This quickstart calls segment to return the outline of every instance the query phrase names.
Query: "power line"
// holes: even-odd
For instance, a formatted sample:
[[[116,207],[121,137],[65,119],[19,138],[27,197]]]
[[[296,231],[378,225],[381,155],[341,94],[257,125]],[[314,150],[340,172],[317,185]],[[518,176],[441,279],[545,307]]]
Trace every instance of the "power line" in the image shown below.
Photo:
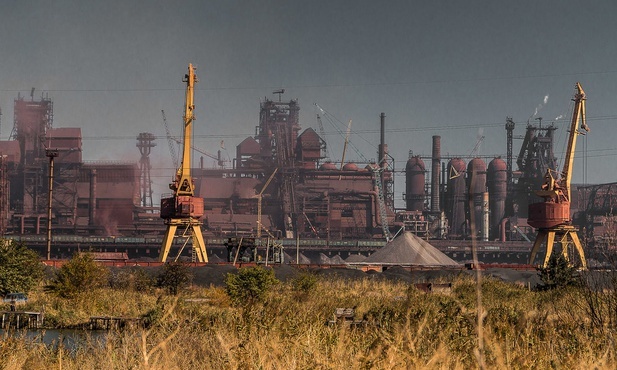
[[[504,127],[504,122],[496,123],[480,123],[438,126],[439,125],[429,126],[421,125],[417,127],[391,128],[386,128],[387,133],[421,132],[425,131],[473,129],[491,127]],[[194,137],[200,139],[206,139],[245,138],[253,135],[253,133],[248,133],[224,134],[195,134]],[[114,135],[116,136],[83,136],[81,140],[134,140],[135,136]],[[586,121],[600,121],[617,120],[617,115],[610,116],[588,117]],[[352,130],[352,134],[367,134],[380,133],[379,129],[362,129],[358,130]],[[325,132],[326,135],[342,135],[339,131],[335,132]],[[155,136],[156,139],[166,139],[166,136]],[[518,124],[526,124],[526,122],[515,122]]]
[[[612,74],[617,73],[617,70],[608,70],[606,71],[597,71],[562,73],[555,73],[531,75],[505,76],[500,76],[476,78],[446,79],[399,81],[388,81],[361,83],[335,84],[308,84],[286,85],[287,88],[300,89],[329,88],[354,87],[389,86],[424,85],[429,84],[460,83],[487,81],[513,80],[522,79],[533,79],[559,77],[567,77],[597,75]],[[46,89],[45,92],[74,92],[78,93],[89,92],[145,92],[168,91],[183,91],[182,89],[172,88],[105,88],[95,89],[91,88],[89,89]],[[198,91],[242,90],[254,90],[277,89],[281,86],[233,86],[203,87],[195,90]],[[16,92],[29,91],[30,88],[22,89],[0,89],[1,92]]]

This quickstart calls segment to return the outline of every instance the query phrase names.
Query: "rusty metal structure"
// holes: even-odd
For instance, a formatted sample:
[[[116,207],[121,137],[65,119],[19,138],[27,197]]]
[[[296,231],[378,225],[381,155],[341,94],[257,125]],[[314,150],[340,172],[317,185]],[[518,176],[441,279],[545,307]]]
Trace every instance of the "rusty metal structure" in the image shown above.
[[[141,156],[139,161],[140,169],[140,205],[143,207],[153,207],[151,172],[150,154],[152,149],[156,146],[155,137],[152,133],[140,133],[137,137],[137,148],[139,149]]]
[[[588,245],[591,244],[599,251],[608,251],[615,250],[615,241],[617,241],[617,223],[615,222],[617,215],[617,183],[612,183],[584,186],[579,186],[573,196],[577,195],[586,194],[586,201],[583,208],[578,210],[573,217],[573,222],[582,232],[582,237]]]
[[[500,237],[501,233],[505,231],[501,224],[505,218],[506,214],[507,182],[507,168],[506,163],[500,158],[494,158],[489,164],[487,171],[487,189],[489,194],[490,224],[489,238],[494,240]]]
[[[0,142],[1,171],[0,178],[0,226],[3,234],[44,234],[48,220],[49,188],[49,172],[47,150],[56,153],[53,185],[52,214],[52,226],[55,233],[82,235],[117,235],[134,233],[138,223],[136,218],[139,195],[139,171],[136,163],[111,163],[105,162],[83,163],[82,158],[82,147],[81,128],[53,127],[53,102],[46,94],[36,101],[33,91],[29,100],[20,95],[14,100],[14,123],[10,140]]]
[[[281,92],[277,101],[266,98],[260,102],[259,124],[254,137],[247,137],[237,147],[232,169],[196,169],[194,173],[197,194],[205,200],[204,229],[208,234],[218,236],[257,235],[260,225],[273,238],[353,239],[366,238],[381,238],[384,234],[384,224],[389,225],[394,218],[392,164],[385,143],[380,143],[378,154],[381,159],[379,163],[368,163],[349,162],[337,164],[326,159],[326,143],[312,127],[302,130],[299,120],[299,105],[297,100],[281,101]],[[380,117],[381,132],[385,131],[385,113]],[[385,210],[385,220],[380,211],[381,207]]]
[[[332,151],[328,152],[322,120],[328,117],[322,108],[318,117],[319,129],[304,128],[300,121],[300,105],[297,99],[285,99],[282,89],[275,99],[262,98],[254,134],[240,141],[228,166],[220,158],[195,149],[189,141],[182,153],[195,151],[218,161],[212,168],[205,168],[203,158],[194,167],[187,158],[178,169],[172,188],[175,194],[163,197],[160,215],[152,199],[149,156],[156,144],[154,134],[142,133],[137,136],[138,157],[134,163],[83,162],[81,128],[53,127],[53,103],[47,96],[23,98],[20,94],[15,101],[14,127],[10,140],[0,142],[0,230],[5,235],[44,234],[48,215],[48,149],[56,150],[51,223],[55,234],[158,238],[165,235],[165,223],[191,216],[206,239],[254,238],[261,247],[260,237],[289,241],[299,239],[318,245],[331,246],[333,241],[360,240],[383,241],[403,231],[410,231],[425,239],[443,240],[456,244],[474,238],[488,242],[514,242],[531,246],[535,228],[527,218],[527,204],[538,199],[534,192],[544,183],[547,171],[556,171],[556,161],[553,151],[555,124],[544,124],[539,119],[527,124],[524,135],[516,136],[514,119],[506,119],[506,158],[442,155],[441,136],[433,136],[431,157],[410,154],[401,173],[405,176],[404,209],[394,207],[394,159],[387,153],[385,113],[379,114],[379,143],[373,160],[333,161]],[[617,188],[607,184],[582,187],[570,196],[581,201],[573,223],[585,229],[585,240],[600,242],[613,211]],[[518,155],[514,154],[516,140],[522,140]],[[168,145],[177,142],[167,132]],[[176,194],[179,189],[188,190],[187,194]],[[585,191],[587,196],[576,197],[580,191]],[[188,203],[189,214],[182,211]]]
[[[470,200],[466,202],[467,213],[469,216],[470,224],[469,229],[474,231],[475,237],[480,237],[483,235],[485,228],[483,222],[485,211],[485,195],[487,192],[487,168],[485,162],[480,158],[473,158],[469,163],[466,170],[467,176],[466,181],[466,186]]]
[[[447,171],[446,213],[450,225],[449,238],[462,238],[466,237],[468,231],[467,226],[466,208],[467,194],[468,192],[466,184],[466,165],[464,160],[460,158],[453,158],[448,162]]]
[[[527,218],[527,209],[529,205],[537,200],[535,191],[541,187],[544,181],[544,176],[548,170],[555,170],[557,166],[557,160],[554,154],[553,147],[554,133],[557,128],[552,124],[542,127],[541,118],[538,125],[527,124],[526,130],[516,162],[518,167],[518,171],[512,172],[512,177],[515,182],[512,194],[513,213],[522,218]]]
[[[418,156],[411,156],[407,162],[405,171],[406,177],[406,194],[405,192],[406,208],[407,211],[419,211],[421,212],[425,210],[426,191],[425,184],[426,170],[423,160]]]

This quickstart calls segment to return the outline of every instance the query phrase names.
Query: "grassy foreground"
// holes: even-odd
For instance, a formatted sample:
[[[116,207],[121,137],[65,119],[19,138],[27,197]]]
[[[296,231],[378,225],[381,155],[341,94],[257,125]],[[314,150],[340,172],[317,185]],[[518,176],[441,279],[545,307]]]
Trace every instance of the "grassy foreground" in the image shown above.
[[[461,276],[452,281],[453,286],[451,294],[426,294],[409,285],[370,279],[352,281],[332,278],[318,280],[316,285],[302,288],[292,282],[277,284],[267,295],[264,302],[243,306],[234,306],[222,288],[193,288],[182,291],[178,297],[167,296],[161,291],[142,293],[107,288],[85,293],[71,300],[57,298],[42,292],[31,295],[29,305],[45,308],[47,321],[56,325],[71,325],[86,321],[94,315],[135,316],[147,315],[153,324],[147,329],[134,328],[109,333],[104,344],[93,342],[75,350],[60,346],[50,346],[6,334],[0,343],[0,369],[361,369],[466,369],[478,367],[476,288],[473,278]],[[613,327],[600,327],[592,324],[582,289],[572,288],[558,291],[532,292],[522,287],[485,278],[482,289],[484,320],[483,332],[484,344],[483,358],[487,368],[521,368],[608,369],[617,366]],[[356,307],[356,319],[366,319],[366,325],[354,328],[344,325],[325,325],[337,307]]]

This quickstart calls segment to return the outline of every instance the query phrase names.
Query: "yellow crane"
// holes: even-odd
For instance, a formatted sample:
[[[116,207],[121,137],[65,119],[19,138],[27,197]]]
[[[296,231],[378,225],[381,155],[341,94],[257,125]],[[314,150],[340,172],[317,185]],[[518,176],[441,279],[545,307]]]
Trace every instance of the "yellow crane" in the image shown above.
[[[261,190],[256,196],[258,199],[257,222],[257,235],[256,233],[257,238],[261,238],[262,222],[261,223],[262,209],[262,197],[264,192],[267,188],[274,177],[278,170],[278,168],[275,168],[275,169],[270,176],[264,185]]]
[[[194,196],[194,184],[191,174],[191,141],[193,124],[195,119],[194,112],[194,86],[197,81],[194,67],[189,63],[188,72],[183,80],[186,84],[185,107],[183,130],[183,142],[182,161],[176,172],[174,180],[169,186],[173,193],[170,197],[161,198],[161,216],[165,221],[167,227],[159,257],[161,262],[165,263],[178,227],[184,227],[183,236],[191,238],[194,252],[199,262],[208,262],[205,245],[201,229],[201,223],[200,219],[204,213],[204,203],[203,198]]]
[[[571,244],[580,256],[582,268],[586,269],[586,261],[583,249],[570,215],[571,187],[572,170],[576,146],[577,136],[584,134],[589,131],[586,121],[586,95],[581,85],[577,82],[575,95],[573,99],[575,103],[571,122],[564,166],[559,178],[554,178],[550,169],[546,172],[543,188],[535,193],[544,199],[543,202],[531,204],[529,208],[528,224],[539,230],[530,255],[529,263],[533,264],[537,253],[544,241],[546,245],[546,253],[543,264],[545,268],[548,264],[556,241],[561,244],[561,253],[569,261],[569,248]]]

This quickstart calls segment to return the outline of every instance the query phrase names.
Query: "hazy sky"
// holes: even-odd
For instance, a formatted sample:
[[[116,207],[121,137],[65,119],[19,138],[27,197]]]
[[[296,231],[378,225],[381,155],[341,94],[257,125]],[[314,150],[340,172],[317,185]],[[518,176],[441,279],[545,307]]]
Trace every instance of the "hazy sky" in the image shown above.
[[[403,169],[410,150],[415,154],[430,156],[432,135],[442,135],[442,154],[469,155],[481,134],[485,136],[479,154],[506,156],[504,121],[510,115],[518,125],[515,134],[523,135],[526,122],[542,116],[545,123],[558,119],[556,154],[562,157],[575,83],[579,80],[588,94],[587,111],[591,133],[579,142],[580,158],[586,141],[588,161],[586,168],[589,183],[616,181],[617,74],[617,3],[611,0],[586,2],[559,0],[508,1],[384,1],[290,0],[268,1],[169,1],[3,0],[0,17],[0,106],[3,114],[0,136],[6,141],[13,125],[13,101],[19,92],[29,97],[31,87],[36,87],[35,98],[46,92],[54,103],[54,127],[82,127],[84,160],[139,160],[135,137],[141,132],[150,132],[160,137],[151,157],[154,167],[166,169],[154,177],[155,189],[165,188],[173,173],[160,110],[164,109],[175,134],[180,134],[184,85],[181,80],[191,62],[197,67],[195,146],[215,154],[222,139],[232,158],[238,143],[255,132],[259,116],[259,102],[277,89],[286,88],[284,99],[299,99],[302,128],[317,127],[315,103],[345,124],[351,118],[354,150],[348,151],[348,159],[376,158],[380,112],[386,112],[386,139],[398,169]],[[340,160],[343,140],[328,120],[323,120],[331,156]],[[583,182],[583,161],[576,161],[573,182]],[[400,174],[395,191],[403,192]],[[514,141],[515,153],[521,141]]]

